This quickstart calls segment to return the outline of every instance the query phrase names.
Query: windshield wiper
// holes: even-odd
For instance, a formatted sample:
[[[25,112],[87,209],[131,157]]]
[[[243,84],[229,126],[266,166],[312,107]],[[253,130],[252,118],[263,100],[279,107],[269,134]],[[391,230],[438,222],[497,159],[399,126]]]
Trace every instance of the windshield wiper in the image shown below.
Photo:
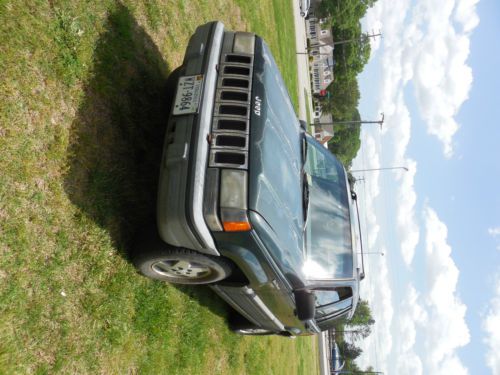
[[[304,134],[302,141],[303,139],[302,148],[302,159],[303,165],[302,169],[304,170],[306,163],[307,159],[308,143],[306,139],[306,137]]]
[[[307,224],[309,205],[309,185],[307,177],[308,177],[307,173],[304,171],[302,174],[302,195],[303,211],[304,227],[304,231],[305,229]]]

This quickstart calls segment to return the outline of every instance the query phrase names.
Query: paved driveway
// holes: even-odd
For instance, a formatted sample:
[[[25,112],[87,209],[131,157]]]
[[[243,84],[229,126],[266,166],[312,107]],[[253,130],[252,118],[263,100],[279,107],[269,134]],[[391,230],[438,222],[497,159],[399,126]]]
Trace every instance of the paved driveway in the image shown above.
[[[308,121],[307,117],[306,106],[309,106],[310,113],[313,113],[311,97],[312,99],[308,60],[308,56],[304,54],[297,54],[298,79],[299,93],[299,118]],[[298,0],[292,0],[293,2],[296,40],[296,52],[305,52],[307,47],[305,24],[304,18],[300,16],[299,4]],[[327,358],[328,348],[327,341],[325,332],[318,335],[320,364],[320,373],[323,375],[329,375],[329,366]],[[305,91],[307,91],[307,98],[305,92]]]
[[[310,113],[312,113],[311,90],[308,60],[307,54],[297,54],[298,79],[299,99],[299,118],[308,121],[307,117],[306,106],[309,106]],[[306,52],[306,39],[305,22],[304,18],[300,16],[299,1],[297,0],[292,0],[293,4],[296,39],[296,52]],[[304,90],[307,90],[309,100],[306,97]]]

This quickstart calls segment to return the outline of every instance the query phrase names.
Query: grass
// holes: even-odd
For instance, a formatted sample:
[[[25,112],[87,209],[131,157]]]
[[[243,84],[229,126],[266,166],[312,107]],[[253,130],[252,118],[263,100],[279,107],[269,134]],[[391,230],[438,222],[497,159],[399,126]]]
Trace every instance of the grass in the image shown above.
[[[181,288],[150,281],[136,274],[126,257],[135,231],[153,213],[157,170],[165,115],[162,100],[162,84],[170,72],[181,63],[187,40],[197,25],[212,19],[221,19],[229,29],[256,31],[266,39],[274,53],[296,104],[296,71],[290,1],[282,0],[247,2],[233,0],[167,1],[26,1],[0,2],[0,201],[0,374],[25,373],[73,373],[264,374],[317,373],[317,357],[313,338],[300,338],[294,341],[276,337],[262,338],[240,337],[229,332],[226,322],[226,306],[206,288]]]

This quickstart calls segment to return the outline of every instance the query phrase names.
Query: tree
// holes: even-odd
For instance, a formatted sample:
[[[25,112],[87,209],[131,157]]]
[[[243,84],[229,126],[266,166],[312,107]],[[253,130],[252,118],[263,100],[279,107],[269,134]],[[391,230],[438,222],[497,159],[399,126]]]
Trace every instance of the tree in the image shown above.
[[[370,307],[367,301],[360,299],[357,305],[356,309],[352,318],[348,323],[350,326],[354,326],[373,325],[375,321],[372,316]]]
[[[355,111],[359,103],[360,95],[359,86],[357,80],[352,80],[348,79],[344,76],[340,76],[335,82],[329,85],[327,89],[329,93],[326,97],[320,99],[323,111],[326,112],[331,113],[333,118],[338,119],[345,119],[351,117]]]
[[[352,161],[356,155],[359,149],[361,143],[360,138],[360,125],[342,125],[334,125],[334,136],[328,144],[328,149],[339,158],[339,159],[348,170],[351,165]],[[355,112],[349,117],[342,119],[345,120],[360,121],[360,115],[356,108]],[[334,121],[338,120],[334,116]]]
[[[332,23],[339,27],[348,28],[359,22],[359,19],[363,17],[369,7],[373,6],[376,0],[323,0],[318,8],[318,14],[322,17],[332,17]]]
[[[345,342],[344,343],[342,353],[343,353],[343,357],[352,361],[361,355],[362,351],[362,349],[351,343]]]
[[[350,41],[335,46],[333,56],[336,63],[333,68],[334,80],[327,88],[328,94],[320,100],[324,112],[331,114],[334,121],[359,120],[360,118],[357,108],[360,100],[360,92],[357,77],[368,61],[371,51],[369,38],[363,34],[360,21],[369,7],[373,6],[376,0],[323,0],[316,11],[322,17],[330,17],[333,41]],[[360,126],[334,126],[335,136],[329,144],[329,148],[341,161],[346,167],[350,166],[360,147]]]

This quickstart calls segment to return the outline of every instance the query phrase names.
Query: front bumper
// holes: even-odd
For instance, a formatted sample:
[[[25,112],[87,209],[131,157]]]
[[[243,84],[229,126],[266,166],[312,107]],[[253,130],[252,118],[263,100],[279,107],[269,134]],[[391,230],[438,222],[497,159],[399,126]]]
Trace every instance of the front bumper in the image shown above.
[[[216,247],[211,231],[223,231],[219,216],[219,182],[222,168],[246,170],[248,166],[248,147],[252,73],[255,36],[250,33],[225,31],[222,22],[212,22],[199,27],[190,39],[180,74],[185,76],[203,75],[204,81],[201,93],[198,113],[186,115],[170,115],[164,146],[159,183],[157,211],[157,222],[159,234],[164,241],[174,246],[187,248],[211,255],[220,255]]]
[[[159,182],[157,209],[157,223],[159,234],[164,241],[175,246],[188,248],[212,255],[219,255],[215,243],[203,217],[203,195],[208,157],[209,146],[207,139],[210,133],[217,82],[217,68],[224,38],[224,25],[219,22],[212,22],[199,27],[191,38],[189,43],[181,70],[181,75],[191,75],[204,74],[204,82],[198,114],[175,116],[170,115],[164,146]]]

